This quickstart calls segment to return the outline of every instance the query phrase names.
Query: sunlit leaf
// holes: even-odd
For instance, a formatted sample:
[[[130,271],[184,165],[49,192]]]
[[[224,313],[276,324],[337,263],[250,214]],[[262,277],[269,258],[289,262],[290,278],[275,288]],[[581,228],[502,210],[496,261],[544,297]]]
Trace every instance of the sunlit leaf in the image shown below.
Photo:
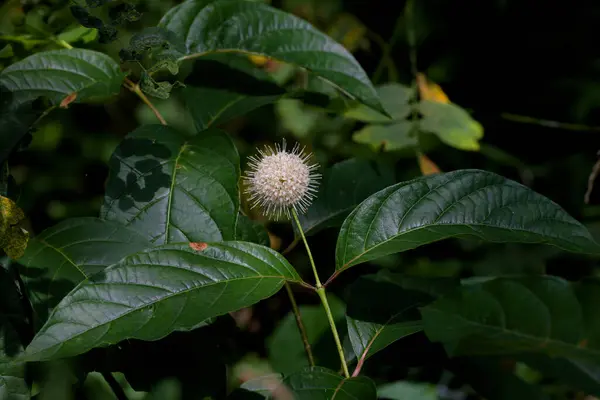
[[[188,136],[170,127],[159,125],[145,125],[132,132],[122,141],[109,162],[111,168],[101,215],[105,219],[119,222],[139,232],[156,244],[180,242],[235,240],[239,203],[238,182],[240,174],[239,158],[236,148],[226,133],[215,129],[206,130],[195,136]]]
[[[450,146],[463,150],[467,150],[474,151],[479,150],[479,141],[483,136],[483,127],[476,121],[464,110],[458,106],[452,103],[444,103],[429,101],[420,101],[418,108],[423,117],[419,124],[420,129],[426,132],[430,132],[436,134],[440,140]]]
[[[0,196],[0,247],[7,255],[13,259],[18,259],[24,254],[29,238],[29,233],[23,228],[18,225],[25,219],[25,215],[22,210],[18,207],[14,201],[4,196]]]

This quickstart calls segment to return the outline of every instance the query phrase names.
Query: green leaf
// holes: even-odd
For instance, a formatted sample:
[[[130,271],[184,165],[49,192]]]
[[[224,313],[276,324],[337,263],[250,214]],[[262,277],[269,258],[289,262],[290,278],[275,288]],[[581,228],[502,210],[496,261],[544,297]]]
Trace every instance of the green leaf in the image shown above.
[[[342,46],[304,20],[259,2],[241,1],[228,1],[208,2],[204,0],[189,0],[170,10],[160,22],[161,26],[174,32],[184,38],[189,58],[201,57],[217,52],[238,52],[264,56],[301,67],[329,82],[349,96],[379,111],[384,112],[377,93],[365,72],[351,54]]]
[[[82,26],[77,26],[63,32],[57,36],[57,40],[63,40],[68,43],[74,43],[81,40],[84,43],[88,43],[96,39],[98,35],[98,29],[90,28]]]
[[[419,103],[419,110],[423,117],[419,124],[420,129],[424,131],[436,134],[440,140],[450,146],[463,150],[475,151],[479,150],[479,141],[483,136],[483,127],[476,121],[464,110],[455,104],[449,103],[443,103],[425,100]]]
[[[381,148],[386,151],[394,151],[416,146],[418,143],[416,136],[412,135],[412,130],[413,124],[409,121],[400,121],[395,123],[387,125],[368,125],[353,134],[353,140],[358,143],[369,145],[375,152]]]
[[[250,220],[247,216],[243,215],[239,215],[238,218],[236,230],[236,240],[244,241],[249,242],[260,244],[269,247],[270,245],[270,239],[267,231],[265,227],[260,223],[256,221]]]
[[[383,256],[412,249],[425,244],[452,237],[475,237],[494,242],[542,243],[553,245],[567,251],[594,254],[600,253],[600,247],[594,240],[584,226],[571,217],[557,204],[522,185],[490,172],[475,170],[460,170],[453,172],[428,176],[391,186],[373,195],[360,204],[346,219],[341,229],[336,248],[336,269],[341,270]]]
[[[284,382],[294,395],[296,400],[328,400],[332,399],[341,400],[373,400],[377,399],[377,394],[375,385],[371,379],[361,376],[345,379],[341,376],[333,371],[320,367],[308,367],[285,378]]]
[[[435,385],[426,383],[420,383],[405,381],[398,381],[396,382],[390,383],[379,386],[377,389],[378,398],[381,398],[393,400],[438,400],[437,390]]]
[[[118,64],[110,57],[102,53],[85,49],[62,49],[36,53],[4,69],[0,74],[0,85],[4,86],[14,94],[14,99],[18,104],[43,96],[48,97],[53,104],[57,105],[67,96],[76,94],[75,102],[83,102],[100,101],[119,93],[121,83],[125,75],[121,72]]]
[[[26,400],[30,399],[30,391],[25,380],[25,363],[21,362],[6,362],[0,361],[0,399],[5,400]]]
[[[234,118],[248,113],[253,110],[275,102],[282,97],[282,94],[262,95],[257,94],[253,95],[215,88],[187,86],[183,91],[183,97],[188,108],[196,123],[196,127],[200,130],[226,122]]]
[[[273,81],[266,72],[254,66],[246,55],[228,53],[208,56],[197,61],[194,67],[194,71],[186,81],[186,87],[182,92],[185,103],[195,121],[198,130],[214,127],[265,105],[273,103],[284,96],[286,92],[277,85]]]
[[[28,290],[29,298],[40,322],[45,322],[49,312],[65,295],[79,283],[93,274],[119,261],[126,256],[152,246],[142,235],[115,222],[86,217],[66,220],[48,229],[31,239],[24,256],[20,260],[20,272]]]
[[[340,226],[347,215],[362,201],[370,195],[394,183],[393,171],[381,165],[358,159],[349,159],[336,164],[325,171],[319,190],[315,200],[305,214],[299,216],[302,227],[306,235],[312,235],[323,229]],[[298,233],[295,226],[296,237]]]
[[[343,113],[345,117],[358,120],[363,122],[376,123],[388,123],[394,120],[403,120],[411,113],[411,107],[409,103],[414,91],[409,87],[395,83],[389,83],[377,87],[377,91],[380,97],[381,102],[384,108],[391,117],[391,119],[383,114],[361,104],[350,108]]]
[[[235,240],[239,204],[238,181],[240,175],[239,158],[236,148],[226,133],[215,129],[206,130],[195,136],[188,137],[172,128],[160,125],[147,125],[139,128],[127,136],[115,151],[109,163],[111,169],[101,216],[106,219],[119,222],[140,232],[156,244],[180,242]]]
[[[265,375],[245,381],[244,383],[240,385],[240,388],[253,392],[257,393],[267,398],[272,394],[273,388],[279,386],[283,381],[283,375],[279,373],[273,373],[271,374]]]
[[[421,309],[425,331],[430,340],[444,343],[450,355],[473,354],[491,354],[538,353],[587,360],[597,363],[600,356],[600,324],[596,313],[600,305],[600,282],[593,280],[571,283],[556,277],[543,276],[512,279],[500,278],[464,286]]]
[[[360,368],[366,359],[396,341],[402,338],[422,330],[421,320],[417,307],[424,305],[432,301],[433,297],[421,290],[432,290],[434,284],[441,282],[447,284],[451,280],[422,279],[384,272],[379,274],[363,276],[353,283],[349,289],[347,315],[348,335]]]
[[[19,103],[13,101],[14,95],[0,83],[0,143],[3,143],[0,147],[0,163],[3,163],[12,152],[17,149],[25,136],[30,132],[31,128],[42,112],[34,107],[35,101]]]
[[[283,374],[288,375],[309,364],[294,314],[290,312],[280,321],[273,334],[267,340],[267,345],[269,360],[274,370]],[[339,367],[340,362],[331,333],[329,323],[325,311],[321,305],[301,305],[299,309],[304,323],[307,336],[317,363],[334,368]],[[343,302],[333,295],[328,295],[328,299],[334,320],[338,322],[344,319],[345,306]]]
[[[163,245],[134,254],[85,280],[66,296],[53,311],[49,319],[26,349],[25,356],[28,361],[68,357],[83,353],[93,348],[115,343],[131,338],[149,341],[159,339],[176,330],[191,330],[204,320],[249,306],[276,293],[286,281],[301,281],[300,277],[290,264],[278,253],[266,247],[245,242],[221,242],[217,243],[195,243]]]
[[[297,138],[306,138],[315,128],[318,125],[324,114],[322,110],[311,106],[305,105],[301,100],[297,99],[283,98],[276,103],[275,108],[283,129],[292,133]]]
[[[600,366],[597,364],[590,363],[576,359],[550,357],[540,354],[527,354],[519,356],[519,360],[523,361],[529,366],[542,373],[547,378],[553,378],[566,383],[573,388],[579,389],[591,395],[600,396]]]

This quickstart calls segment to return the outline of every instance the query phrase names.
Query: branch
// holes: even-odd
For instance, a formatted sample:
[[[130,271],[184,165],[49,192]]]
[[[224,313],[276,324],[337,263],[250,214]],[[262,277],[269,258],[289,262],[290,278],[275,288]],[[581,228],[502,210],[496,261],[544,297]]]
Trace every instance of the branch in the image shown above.
[[[140,85],[135,83],[126,77],[123,82],[123,86],[134,93],[150,108],[162,125],[167,125],[167,122],[156,108],[142,91],[139,86]]]

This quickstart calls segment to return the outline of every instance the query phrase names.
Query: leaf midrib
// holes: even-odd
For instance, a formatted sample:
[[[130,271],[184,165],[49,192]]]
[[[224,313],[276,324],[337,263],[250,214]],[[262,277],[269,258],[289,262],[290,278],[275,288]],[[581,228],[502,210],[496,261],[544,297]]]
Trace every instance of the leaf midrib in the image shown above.
[[[530,230],[515,228],[510,228],[487,224],[479,223],[460,224],[456,223],[439,223],[439,222],[433,225],[423,226],[403,231],[403,232],[393,236],[389,239],[381,242],[362,252],[344,264],[338,270],[340,272],[354,265],[354,261],[369,253],[375,249],[406,234],[423,229],[427,229],[434,226],[438,227],[441,226],[482,227],[522,232],[539,236],[543,236],[540,234]],[[445,236],[441,239],[434,239],[430,241],[425,241],[421,242],[416,246],[414,248],[440,240],[461,236],[467,236],[472,235],[483,238],[476,233],[459,233]],[[541,241],[521,242],[519,243],[534,244],[545,244],[556,247],[563,250],[569,250],[554,243],[543,241]],[[547,236],[551,238],[570,243],[575,243],[560,237]],[[584,251],[580,250],[583,254],[598,254],[587,250]],[[505,243],[505,241],[493,241],[489,239],[484,239],[494,243]],[[551,219],[556,222],[566,223],[568,222]],[[545,218],[542,218],[535,221],[543,220]],[[345,248],[348,247],[346,243]]]
[[[184,141],[180,147],[178,154],[174,161],[173,170],[171,177],[171,183],[168,197],[167,206],[166,224],[165,231],[165,243],[169,243],[169,235],[171,216],[171,207],[174,191],[175,183],[177,175],[178,168],[177,167],[180,158],[187,146],[188,142]]]
[[[141,309],[180,295],[199,289],[208,287],[219,284],[228,284],[231,282],[252,279],[276,278],[284,281],[297,282],[297,281],[287,279],[285,276],[271,276],[259,275],[261,276],[256,276],[237,278],[215,282],[200,286],[197,286],[173,293],[159,299],[144,304],[138,307],[132,307],[132,309],[118,316],[118,317],[97,325],[89,329],[85,330],[62,341],[54,346],[59,346],[54,353],[55,355],[65,343],[85,334],[90,331],[111,323]],[[46,332],[52,326],[64,323],[74,323],[67,321],[58,321],[48,326],[42,331],[39,333]],[[25,359],[29,359],[28,355],[34,355],[49,349],[48,346],[34,353],[25,354]],[[142,330],[143,326],[137,330]],[[49,318],[49,321],[52,317],[52,314]]]

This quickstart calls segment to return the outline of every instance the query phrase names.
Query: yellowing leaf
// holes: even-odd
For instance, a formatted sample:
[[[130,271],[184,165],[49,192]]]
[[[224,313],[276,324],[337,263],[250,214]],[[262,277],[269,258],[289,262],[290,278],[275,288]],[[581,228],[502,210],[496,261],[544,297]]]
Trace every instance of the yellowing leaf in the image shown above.
[[[412,123],[408,121],[400,121],[396,123],[388,125],[369,125],[354,134],[353,139],[355,142],[369,145],[376,151],[383,147],[383,151],[392,151],[414,146],[417,144],[417,139],[410,135],[411,131]]]
[[[425,155],[421,153],[419,153],[418,158],[419,166],[421,171],[423,175],[429,175],[439,173],[441,173],[441,171],[437,165],[430,159]]]
[[[259,67],[261,67],[265,65],[269,60],[268,58],[264,56],[251,54],[251,55],[248,56],[249,60],[255,65]]]
[[[423,100],[427,100],[440,103],[450,103],[448,96],[444,93],[440,86],[430,81],[426,78],[424,74],[418,73],[416,77],[417,84],[419,91],[420,98]]]
[[[464,110],[458,106],[452,103],[443,103],[425,100],[419,103],[419,110],[423,117],[419,125],[422,131],[430,132],[438,136],[440,140],[448,145],[461,150],[474,151],[478,151],[480,146],[478,141],[483,137],[483,127],[476,121]]]
[[[23,211],[10,199],[6,197],[0,196],[0,246],[10,258],[16,259],[20,258],[23,254],[27,245],[29,233],[18,225],[25,217]]]

